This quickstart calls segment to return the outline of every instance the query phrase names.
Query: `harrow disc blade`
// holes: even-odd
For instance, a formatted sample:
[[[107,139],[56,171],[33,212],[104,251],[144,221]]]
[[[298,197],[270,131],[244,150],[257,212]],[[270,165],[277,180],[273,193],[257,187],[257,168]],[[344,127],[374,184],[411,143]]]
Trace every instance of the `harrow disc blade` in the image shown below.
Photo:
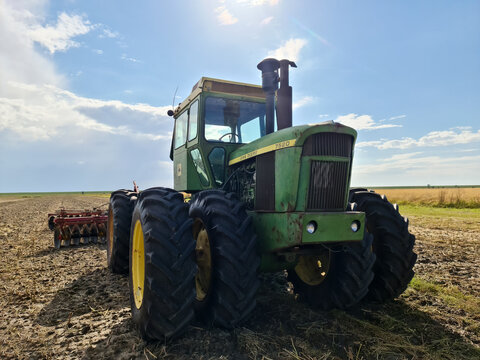
[[[55,249],[59,249],[61,246],[60,234],[60,230],[57,226],[54,230],[54,247]]]
[[[84,225],[81,232],[81,238],[82,244],[87,244],[89,243],[90,235],[90,231],[88,227],[88,225]]]
[[[96,244],[98,240],[98,235],[99,231],[98,227],[94,224],[91,226],[90,233],[90,242]]]

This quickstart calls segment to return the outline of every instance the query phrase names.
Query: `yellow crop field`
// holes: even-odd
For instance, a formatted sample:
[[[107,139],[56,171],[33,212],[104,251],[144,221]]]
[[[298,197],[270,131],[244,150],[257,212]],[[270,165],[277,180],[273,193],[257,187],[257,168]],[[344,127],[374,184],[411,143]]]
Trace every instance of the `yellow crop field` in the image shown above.
[[[403,204],[407,203],[412,204],[433,206],[442,207],[454,207],[459,208],[463,207],[470,208],[480,208],[480,187],[465,188],[457,187],[459,188],[454,187],[450,188],[386,188],[374,189],[377,193],[386,195],[389,201],[393,203]]]

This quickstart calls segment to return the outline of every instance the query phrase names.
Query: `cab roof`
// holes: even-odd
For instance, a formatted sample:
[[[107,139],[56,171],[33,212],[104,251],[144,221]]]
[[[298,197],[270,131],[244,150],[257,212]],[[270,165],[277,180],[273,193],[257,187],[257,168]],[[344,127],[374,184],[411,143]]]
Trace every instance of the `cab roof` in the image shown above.
[[[182,102],[178,106],[174,111],[174,115],[179,114],[184,108],[188,106],[193,99],[202,92],[219,93],[251,97],[262,99],[265,99],[265,94],[259,85],[243,83],[213,78],[202,77],[193,87],[190,95]]]

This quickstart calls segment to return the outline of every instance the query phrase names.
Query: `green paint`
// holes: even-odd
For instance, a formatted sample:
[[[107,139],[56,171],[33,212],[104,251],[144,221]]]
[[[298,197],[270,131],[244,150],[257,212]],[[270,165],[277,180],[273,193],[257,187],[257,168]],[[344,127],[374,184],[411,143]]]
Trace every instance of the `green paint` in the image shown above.
[[[297,193],[299,186],[300,162],[297,160],[301,158],[302,147],[293,147],[276,151],[275,158],[275,188],[282,191],[275,191],[275,210],[279,212],[293,211],[296,207],[297,197]]]
[[[253,222],[257,235],[261,240],[259,244],[259,248],[260,252],[275,252],[304,244],[312,244],[331,243],[355,241],[361,241],[363,237],[363,233],[362,229],[365,218],[364,212],[342,212],[334,213],[308,212],[262,213],[252,212]],[[306,230],[306,225],[311,221],[317,222],[317,229],[313,234],[309,234]],[[359,221],[361,225],[360,230],[355,233],[351,230],[350,226],[353,221]]]

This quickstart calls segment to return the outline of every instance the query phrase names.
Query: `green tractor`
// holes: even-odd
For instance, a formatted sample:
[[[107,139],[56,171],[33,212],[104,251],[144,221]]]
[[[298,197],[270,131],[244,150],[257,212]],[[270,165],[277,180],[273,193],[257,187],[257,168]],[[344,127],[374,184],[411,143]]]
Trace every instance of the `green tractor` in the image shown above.
[[[365,298],[379,302],[391,300],[403,292],[412,278],[416,255],[413,250],[415,239],[408,231],[408,222],[386,198],[366,189],[350,189],[353,151],[357,133],[354,129],[334,122],[292,127],[292,89],[289,85],[289,67],[297,65],[287,60],[265,59],[257,66],[262,72],[262,86],[203,77],[194,87],[189,97],[169,113],[175,120],[170,156],[174,166],[174,189],[156,187],[141,191],[119,190],[111,193],[107,231],[107,256],[109,269],[117,273],[129,273],[132,316],[143,337],[152,340],[180,336],[193,320],[229,329],[246,319],[255,308],[259,272],[286,271],[298,298],[319,309],[350,308]]]

